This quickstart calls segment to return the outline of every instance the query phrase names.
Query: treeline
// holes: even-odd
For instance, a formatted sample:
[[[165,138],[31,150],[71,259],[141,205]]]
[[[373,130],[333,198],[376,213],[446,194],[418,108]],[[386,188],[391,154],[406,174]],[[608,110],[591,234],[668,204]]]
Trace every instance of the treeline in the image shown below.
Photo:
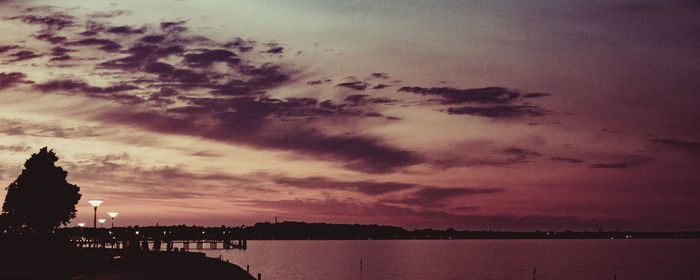
[[[121,227],[110,229],[100,228],[96,229],[88,228],[62,228],[71,236],[87,235],[91,236],[100,235],[119,238],[133,234],[138,234],[146,238],[165,240],[229,239],[234,240],[240,239],[255,240],[356,240],[379,239],[600,239],[651,238],[700,238],[700,231],[670,232],[614,231],[603,232],[549,231],[517,232],[493,231],[457,231],[451,228],[446,230],[424,229],[417,229],[410,231],[403,228],[394,226],[292,222],[271,223],[267,222],[248,226],[230,227],[226,226],[216,227],[189,226],[182,225],[176,226]]]

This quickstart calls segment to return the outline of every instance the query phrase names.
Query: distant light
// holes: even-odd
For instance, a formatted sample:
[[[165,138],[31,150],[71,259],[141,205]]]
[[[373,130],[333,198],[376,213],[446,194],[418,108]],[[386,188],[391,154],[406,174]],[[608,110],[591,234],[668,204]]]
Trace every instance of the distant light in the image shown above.
[[[114,218],[120,213],[116,212],[109,212],[107,213],[110,217]]]
[[[138,231],[135,231],[135,235],[139,235],[140,231],[136,230]]]
[[[89,202],[92,206],[97,207],[105,201],[102,200],[88,200],[88,204]]]
[[[105,219],[98,219],[98,222],[102,224],[103,223],[107,220]]]
[[[85,223],[78,223],[79,228],[80,227],[84,227],[85,225]]]

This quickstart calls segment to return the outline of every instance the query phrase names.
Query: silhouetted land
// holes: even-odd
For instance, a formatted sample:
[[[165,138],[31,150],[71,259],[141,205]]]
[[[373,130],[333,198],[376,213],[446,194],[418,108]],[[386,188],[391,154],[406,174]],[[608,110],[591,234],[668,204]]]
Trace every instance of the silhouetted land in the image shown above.
[[[254,280],[255,278],[239,267],[235,265],[216,259],[206,257],[204,253],[180,252],[159,252],[124,249],[78,248],[68,240],[66,235],[59,231],[46,238],[19,236],[10,236],[6,234],[0,234],[0,279],[52,279],[90,279],[95,280],[108,279],[112,280],[153,279],[169,279],[173,280],[196,279],[210,280],[215,279],[242,280]]]
[[[187,226],[183,225],[175,226],[122,227],[113,229],[67,228],[61,229],[72,235],[79,235],[81,231],[85,234],[98,234],[120,238],[137,229],[148,238],[154,238],[162,240],[170,240],[187,239],[191,240],[204,239],[230,239],[235,240],[241,238],[251,240],[347,240],[378,239],[575,239],[672,238],[700,238],[700,231],[655,232],[635,231],[598,231],[594,232],[582,231],[540,231],[526,232],[492,231],[488,230],[470,231],[423,229],[407,230],[403,228],[394,226],[347,224],[309,223],[301,222],[290,222],[272,223],[257,223],[253,226],[225,227],[227,226],[215,227]]]

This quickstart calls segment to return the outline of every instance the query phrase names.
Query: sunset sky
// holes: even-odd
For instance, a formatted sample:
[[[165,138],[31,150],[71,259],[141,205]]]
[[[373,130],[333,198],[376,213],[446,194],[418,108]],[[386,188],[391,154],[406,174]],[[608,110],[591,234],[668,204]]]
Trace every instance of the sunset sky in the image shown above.
[[[83,196],[72,224],[92,222],[92,209],[87,199],[103,199],[98,216],[117,210],[116,225],[236,225],[275,220],[399,225],[411,229],[418,227],[508,230],[562,229],[587,230],[700,230],[700,3],[696,1],[482,1],[476,0],[398,1],[339,0],[187,1],[15,1],[0,1],[0,192],[19,176],[25,160],[45,146],[55,150],[70,182],[79,186]]]

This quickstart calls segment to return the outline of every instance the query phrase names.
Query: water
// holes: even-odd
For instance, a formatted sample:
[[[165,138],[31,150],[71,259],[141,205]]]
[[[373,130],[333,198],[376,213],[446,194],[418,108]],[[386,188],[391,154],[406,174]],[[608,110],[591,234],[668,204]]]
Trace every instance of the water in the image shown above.
[[[526,280],[533,279],[533,269],[536,268],[536,279],[568,279],[573,280],[612,279],[615,274],[619,280],[634,279],[700,279],[700,240],[631,240],[362,240],[340,241],[248,241],[248,250],[205,250],[208,256],[231,261],[245,269],[249,264],[251,274],[261,273],[264,280],[298,279],[311,280],[332,279],[336,280],[351,279],[373,280],[388,279],[436,279],[440,280],[459,279],[511,279]]]

